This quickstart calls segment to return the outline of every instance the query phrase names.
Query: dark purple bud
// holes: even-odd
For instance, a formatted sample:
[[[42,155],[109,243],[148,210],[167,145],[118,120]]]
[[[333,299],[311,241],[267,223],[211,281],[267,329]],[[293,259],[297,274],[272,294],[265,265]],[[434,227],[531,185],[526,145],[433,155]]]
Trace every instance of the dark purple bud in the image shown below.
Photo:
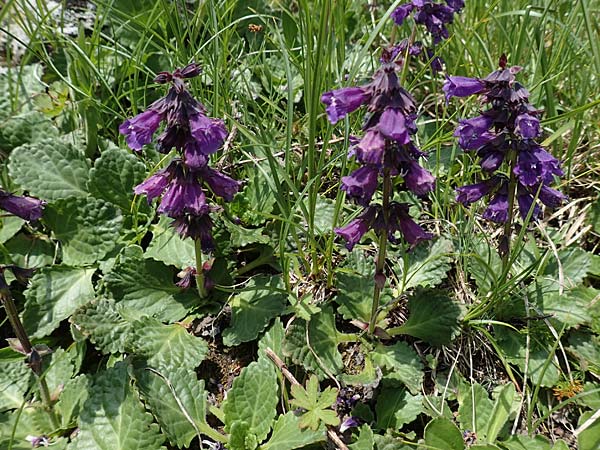
[[[408,144],[410,137],[408,130],[406,126],[406,121],[404,115],[400,109],[390,107],[385,109],[380,118],[377,126],[382,135],[386,138],[397,142],[402,145]]]
[[[203,153],[197,141],[191,140],[186,142],[183,153],[184,157],[185,165],[194,170],[200,169],[204,167],[208,164],[208,156]]]
[[[389,222],[387,226],[387,230],[390,241],[395,242],[395,240],[393,236],[396,231],[400,231],[405,241],[413,248],[422,241],[431,239],[433,235],[427,232],[410,217],[409,212],[409,205],[405,203],[392,202],[390,206],[389,215]]]
[[[199,75],[202,71],[201,67],[196,63],[191,63],[179,71],[180,76],[183,78],[187,79],[195,77]]]
[[[202,250],[205,252],[209,252],[215,249],[212,233],[213,222],[208,214],[202,215],[183,215],[175,218],[175,220],[171,224],[182,237],[188,237],[194,240],[200,240]]]
[[[35,198],[26,196],[18,196],[4,191],[0,189],[0,208],[27,221],[34,221],[39,219],[42,215],[43,209],[46,203],[45,202]]]
[[[469,119],[460,121],[458,126],[455,131],[454,136],[459,138],[459,146],[465,150],[471,150],[479,148],[493,140],[496,136],[488,131],[494,122],[494,118],[487,115],[482,115]]]
[[[522,149],[519,153],[517,163],[514,169],[515,174],[523,185],[530,186],[542,182],[549,183],[553,181],[553,175],[562,176],[563,172],[560,168],[560,162],[540,146],[536,144]]]
[[[363,213],[344,227],[336,228],[334,229],[335,233],[342,237],[346,242],[346,247],[348,250],[352,250],[354,246],[360,241],[362,237],[372,226],[375,220],[376,214],[376,209],[372,207],[367,207]]]
[[[204,193],[200,184],[193,174],[180,172],[174,177],[170,181],[162,197],[158,211],[171,217],[177,217],[186,212],[191,214],[198,215],[206,214],[209,210],[209,206],[206,202],[206,198]]]
[[[153,81],[160,84],[164,84],[169,82],[172,81],[172,74],[169,72],[164,71],[159,73],[158,74]]]
[[[27,284],[30,278],[33,276],[35,269],[29,268],[22,268],[14,265],[6,266],[10,271],[11,270],[13,274],[18,281],[23,284]]]
[[[386,281],[386,276],[383,272],[379,272],[374,275],[374,280],[375,284],[380,290],[384,288]]]
[[[406,174],[404,175],[404,179],[406,186],[410,191],[419,196],[423,196],[432,191],[435,187],[435,177],[428,171],[422,167],[415,161],[408,161],[406,169]]]
[[[175,284],[182,289],[188,289],[192,284],[192,282],[197,273],[196,268],[191,266],[184,269],[177,274],[177,276],[181,280]]]
[[[350,417],[346,418],[341,424],[339,428],[339,432],[342,433],[351,428],[353,428],[361,426],[363,422],[360,418],[350,416]]]
[[[138,195],[146,194],[149,203],[155,198],[161,195],[167,186],[174,173],[175,167],[174,163],[171,163],[168,167],[157,172],[141,183],[134,188],[134,193]]]
[[[446,80],[443,87],[447,102],[452,97],[465,97],[483,92],[485,85],[483,81],[478,79],[459,76],[447,76]]]
[[[537,137],[540,133],[539,125],[540,125],[538,118],[529,114],[520,114],[515,120],[515,124],[516,130],[523,138],[528,139],[532,139]]]
[[[379,167],[383,166],[383,161],[386,145],[383,135],[376,129],[369,129],[365,134],[358,145],[355,146],[355,153],[358,161],[364,164],[370,164]]]
[[[241,184],[240,182],[233,179],[218,171],[206,166],[199,173],[202,178],[208,185],[215,195],[221,197],[227,201],[232,201],[234,196],[238,191]]]
[[[327,105],[326,110],[329,120],[333,125],[350,113],[357,109],[362,105],[369,101],[371,95],[361,87],[347,87],[324,93],[321,97],[321,102]]]
[[[559,191],[551,188],[545,185],[543,185],[540,191],[539,196],[540,201],[549,207],[554,208],[559,206],[566,201],[568,197]]]
[[[189,122],[191,136],[196,140],[197,145],[193,146],[190,150],[198,150],[205,155],[213,154],[223,143],[228,134],[226,129],[222,120],[209,118],[203,114],[198,113],[191,116]]]
[[[152,109],[149,109],[126,121],[120,125],[119,130],[121,134],[125,135],[128,146],[133,150],[138,151],[142,149],[143,145],[150,143],[153,135],[155,133],[164,117],[164,115]]]
[[[359,204],[367,207],[377,187],[378,183],[378,176],[379,170],[377,167],[370,165],[366,165],[356,170],[349,176],[342,177],[342,185],[341,189],[344,191]]]
[[[457,192],[456,201],[468,206],[488,194],[500,184],[500,177],[493,177],[482,182],[457,188]]]
[[[414,5],[412,3],[408,3],[399,6],[392,12],[391,17],[397,25],[401,25],[408,16],[413,9],[414,9]]]
[[[482,149],[478,154],[481,158],[480,165],[482,169],[488,172],[492,172],[498,169],[504,160],[505,152],[494,147],[490,146],[490,148]]]
[[[459,12],[464,6],[464,0],[446,0],[446,4],[452,9],[456,12]]]
[[[509,206],[507,194],[503,193],[497,193],[492,199],[487,209],[484,211],[483,216],[484,218],[497,223],[505,223],[508,218],[508,206]]]

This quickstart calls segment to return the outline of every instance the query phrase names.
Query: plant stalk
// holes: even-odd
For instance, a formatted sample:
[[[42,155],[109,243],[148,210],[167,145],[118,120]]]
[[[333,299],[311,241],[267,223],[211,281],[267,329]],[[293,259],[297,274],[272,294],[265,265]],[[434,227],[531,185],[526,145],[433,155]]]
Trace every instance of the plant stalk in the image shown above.
[[[514,214],[514,209],[517,186],[517,178],[514,172],[514,168],[517,161],[517,153],[513,148],[509,155],[509,172],[510,172],[508,188],[508,215],[507,220],[504,225],[504,231],[500,243],[500,250],[502,261],[503,277],[507,276],[509,269],[510,260],[511,242],[512,229]]]
[[[205,288],[205,279],[203,270],[202,253],[201,243],[200,239],[196,239],[194,243],[195,256],[196,262],[196,272],[195,279],[198,293],[200,298],[203,299],[207,297],[207,292]]]

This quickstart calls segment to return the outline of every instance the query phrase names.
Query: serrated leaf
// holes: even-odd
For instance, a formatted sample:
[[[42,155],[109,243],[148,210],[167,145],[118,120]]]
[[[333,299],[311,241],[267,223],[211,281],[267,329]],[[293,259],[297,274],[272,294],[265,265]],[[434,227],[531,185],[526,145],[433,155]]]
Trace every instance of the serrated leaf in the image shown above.
[[[136,376],[139,388],[144,399],[157,419],[160,426],[172,445],[179,447],[189,447],[191,441],[199,432],[202,425],[206,423],[206,393],[203,380],[197,380],[195,371],[183,368],[176,369],[157,373],[153,371],[143,369],[138,371]]]
[[[387,370],[386,378],[396,379],[404,383],[412,394],[420,393],[423,382],[424,375],[423,370],[423,365],[415,351],[404,342],[398,342],[391,346],[385,346],[379,343],[371,354],[374,363]]]
[[[16,409],[21,407],[25,400],[24,396],[32,380],[32,372],[25,364],[22,358],[16,359],[0,359],[0,412],[12,409]]]
[[[291,450],[304,447],[314,443],[326,440],[325,427],[322,425],[315,431],[308,429],[301,429],[299,425],[299,419],[293,412],[289,412],[279,416],[273,426],[273,431],[268,441],[260,447],[260,450]]]
[[[358,319],[369,323],[373,299],[374,282],[372,274],[365,276],[360,274],[338,273],[336,276],[336,285],[338,292],[336,296],[336,301],[339,305],[339,311],[346,320]]]
[[[129,314],[135,317],[151,316],[156,315],[163,321],[175,322],[185,316],[188,307],[199,302],[197,294],[190,292],[182,292],[173,282],[174,274],[171,269],[159,262],[144,259],[141,248],[135,246],[126,248],[119,261],[105,277],[104,280],[107,288],[111,293],[119,306],[125,308]]]
[[[450,420],[442,418],[437,418],[429,422],[425,428],[424,434],[425,442],[428,448],[440,450],[463,450],[465,446],[461,432]]]
[[[91,169],[88,187],[91,194],[98,198],[105,200],[119,206],[125,214],[130,211],[134,196],[133,188],[144,180],[146,172],[145,165],[129,152],[123,149],[114,147],[106,150],[100,156],[94,163],[94,167]]]
[[[151,227],[152,239],[144,255],[145,258],[150,258],[164,263],[168,265],[172,265],[180,269],[190,266],[195,267],[196,265],[194,243],[193,239],[183,239],[170,225],[173,220],[163,215],[159,218],[159,222]]]
[[[22,233],[16,236],[5,243],[6,249],[10,252],[11,258],[15,265],[20,267],[37,268],[52,264],[54,260],[56,251],[55,247],[46,236],[40,235],[29,235]]]
[[[492,418],[492,412],[494,408],[494,404],[490,399],[486,390],[478,383],[466,384],[464,390],[459,391],[458,400],[459,400],[458,417],[462,429],[466,430],[470,430],[474,432],[479,436],[481,433],[481,438],[485,439],[489,423]]]
[[[42,114],[38,112],[30,112],[11,117],[0,124],[0,151],[7,154],[15,148],[28,143],[35,143],[51,137],[58,137],[59,132],[52,122]]]
[[[563,249],[558,251],[558,257],[560,263],[560,268],[555,258],[552,258],[546,267],[542,276],[545,280],[548,277],[557,282],[560,280],[560,272],[562,272],[562,279],[566,288],[575,287],[581,283],[587,274],[588,269],[591,265],[591,255],[578,247]],[[558,283],[556,287],[558,290]]]
[[[70,265],[82,265],[91,264],[101,259],[114,247],[119,235],[122,225],[123,218],[119,209],[113,205],[102,200],[89,197],[74,197],[66,199],[59,200],[47,206],[44,211],[44,219],[52,229],[54,235],[62,244],[63,263]]]
[[[438,291],[430,291],[418,290],[408,301],[409,316],[407,320],[403,325],[387,330],[390,335],[405,334],[422,339],[433,345],[444,345],[450,343],[459,328],[459,319],[462,312],[460,306],[447,296],[444,292]]]
[[[193,336],[180,324],[165,325],[150,317],[145,317],[133,322],[127,343],[127,347],[136,355],[146,359],[146,363],[151,367],[160,370],[172,371],[178,368],[183,368],[191,370],[197,367],[202,362],[208,351],[208,345],[203,339]]]
[[[258,353],[260,357],[266,357],[265,350],[269,348],[277,355],[281,358],[283,358],[283,347],[282,347],[285,336],[285,331],[279,317],[277,317],[269,329],[260,340],[258,345],[259,347]]]
[[[61,424],[64,429],[72,428],[76,421],[81,409],[88,397],[89,379],[86,375],[80,375],[75,378],[69,380],[64,384],[64,388],[60,393],[59,399],[56,405],[56,409],[59,413],[61,418]]]
[[[32,444],[27,440],[27,436],[40,436],[44,433],[35,422],[38,414],[37,408],[30,407],[0,414],[0,448],[4,449],[19,450],[32,450]],[[68,440],[60,437],[48,437],[48,448],[55,450],[65,450]]]
[[[131,330],[131,324],[124,319],[118,312],[114,300],[104,298],[100,298],[82,307],[71,317],[70,322],[105,354],[125,352],[125,343]]]
[[[263,441],[270,431],[279,398],[277,386],[277,377],[274,367],[266,360],[262,359],[244,368],[238,377],[234,380],[223,406],[223,410],[225,417],[225,431],[229,432],[233,422],[242,421],[247,423],[250,431],[257,437],[258,442]]]
[[[427,245],[420,245],[407,255],[407,259],[408,267],[406,271],[406,275],[401,275],[401,279],[406,279],[402,291],[419,286],[424,287],[434,287],[441,283],[446,277],[447,272],[450,270],[453,259],[454,246],[450,240],[445,238],[441,238]],[[404,272],[404,267],[402,266],[402,272]]]
[[[230,303],[232,311],[230,327],[223,331],[223,343],[227,346],[232,346],[253,340],[259,335],[274,317],[276,317],[284,311],[287,297],[281,276],[267,277],[261,276],[251,280],[241,293],[235,295]]]
[[[562,293],[557,292],[551,292],[541,296],[541,306],[543,313],[551,315],[552,319],[556,320],[565,325],[567,329],[579,325],[589,323],[590,319],[590,307],[595,304],[600,296],[600,291],[590,287],[581,287],[570,289]]]
[[[400,429],[403,425],[411,422],[417,418],[424,410],[422,403],[424,397],[421,395],[412,396],[407,390],[395,387],[384,387],[380,392],[377,398],[376,411],[378,428],[385,430],[389,428],[396,429]]]
[[[263,244],[267,244],[271,241],[269,237],[263,234],[264,228],[245,228],[232,222],[223,216],[222,218],[225,227],[230,234],[230,240],[231,246],[237,248],[256,243]]]
[[[98,376],[89,392],[89,397],[85,403],[80,415],[79,425],[80,431],[69,447],[70,450],[152,450],[165,449],[161,445],[165,438],[160,433],[156,424],[152,423],[152,416],[145,411],[136,391],[132,388],[125,363],[118,363],[115,367],[107,369]]]
[[[32,277],[29,288],[25,292],[26,301],[23,316],[23,322],[28,333],[34,337],[43,337],[48,335],[57,328],[62,320],[66,319],[80,307],[89,301],[94,297],[94,291],[91,279],[95,269],[75,268],[60,266],[55,266],[41,269]]]
[[[13,150],[10,156],[8,165],[11,176],[20,187],[28,191],[32,195],[50,201],[76,196],[84,197],[88,195],[86,184],[88,179],[90,167],[82,152],[72,146],[55,139],[45,139],[36,143],[23,145]]]
[[[314,316],[308,324],[302,320],[296,320],[288,329],[284,343],[284,354],[292,359],[294,363],[316,374],[321,380],[329,376],[322,367],[334,375],[339,373],[343,368],[342,358],[337,348],[337,337],[338,333],[335,327],[335,318],[330,308],[325,308],[322,312]]]

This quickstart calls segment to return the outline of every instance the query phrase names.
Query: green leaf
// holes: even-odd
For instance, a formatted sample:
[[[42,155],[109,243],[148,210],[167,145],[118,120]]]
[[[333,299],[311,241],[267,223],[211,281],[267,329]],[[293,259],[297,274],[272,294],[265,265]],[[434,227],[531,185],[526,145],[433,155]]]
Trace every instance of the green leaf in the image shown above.
[[[384,436],[375,433],[374,438],[376,445],[376,450],[414,450],[414,446],[403,445],[400,440],[392,436],[388,435],[384,435]]]
[[[488,443],[494,443],[510,416],[513,409],[516,391],[514,386],[512,383],[508,383],[501,387],[499,392],[495,400],[490,420],[487,426],[486,438]]]
[[[236,215],[245,224],[256,226],[263,224],[267,219],[266,215],[272,213],[276,200],[267,180],[266,181],[259,168],[255,168],[253,172],[248,178],[248,182],[242,191],[236,196],[229,206],[231,214]]]
[[[542,276],[545,280],[548,277],[557,282],[560,280],[560,274],[562,271],[564,286],[568,288],[575,287],[581,283],[587,274],[588,269],[591,265],[591,255],[578,247],[563,249],[558,251],[558,259],[560,262],[560,268],[555,257],[551,258]]]
[[[590,322],[590,310],[594,302],[600,295],[600,291],[590,287],[582,287],[584,286],[568,290],[562,293],[556,292],[547,293],[541,296],[542,310],[544,314],[548,314],[553,316],[552,318],[569,328]]]
[[[285,337],[285,331],[279,317],[273,322],[273,324],[260,340],[258,345],[259,347],[258,353],[260,357],[266,357],[265,352],[266,348],[269,348],[278,356],[283,359],[284,357],[282,345]]]
[[[371,354],[374,363],[387,370],[389,373],[386,378],[396,379],[404,383],[412,394],[420,393],[424,378],[423,365],[415,351],[404,342],[398,342],[391,346],[385,346],[379,343]]]
[[[425,428],[424,435],[426,445],[430,446],[429,448],[441,450],[463,450],[465,446],[461,432],[450,420],[443,418],[437,418],[429,422]]]
[[[471,254],[467,254],[466,265],[466,273],[474,279],[481,295],[485,295],[492,290],[498,276],[502,271],[502,262],[493,244],[487,241],[486,237],[482,237],[480,241],[475,244]]]
[[[28,333],[34,337],[43,337],[48,335],[59,326],[60,322],[71,315],[81,306],[91,300],[94,296],[94,291],[91,279],[96,269],[75,268],[60,266],[54,266],[42,269],[35,274],[31,280],[29,288],[25,292],[26,303],[23,315],[23,322]]]
[[[44,219],[52,229],[55,237],[61,241],[63,262],[69,265],[82,265],[91,264],[105,257],[108,252],[115,246],[122,226],[122,216],[120,210],[113,205],[102,200],[89,197],[73,197],[67,199],[59,200],[47,206],[44,212]]]
[[[52,264],[54,261],[56,251],[55,247],[45,235],[31,235],[20,233],[5,244],[6,249],[8,250],[15,265],[21,267],[38,268]]]
[[[4,449],[19,450],[32,450],[32,444],[27,440],[27,436],[40,436],[44,434],[44,430],[40,429],[36,419],[38,419],[40,413],[39,408],[33,407],[28,407],[23,409],[10,412],[0,413],[0,448]],[[66,438],[49,437],[49,449],[56,450],[64,450],[68,442]]]
[[[600,376],[600,338],[597,334],[585,333],[580,331],[572,334],[569,338],[569,345],[568,350],[576,356],[579,360],[579,364],[582,371],[589,371],[598,376]]]
[[[144,255],[145,258],[150,258],[164,263],[168,265],[172,265],[180,269],[191,266],[196,267],[194,243],[193,239],[183,239],[170,225],[173,220],[166,216],[161,215],[158,223],[151,227],[152,239]]]
[[[596,418],[596,420],[587,428],[581,432],[578,436],[578,450],[596,450],[600,448],[600,419]],[[591,412],[584,412],[580,417],[578,422],[578,426],[580,426],[589,419],[595,413]]]
[[[330,387],[319,393],[319,382],[316,375],[311,375],[306,384],[306,389],[300,385],[293,384],[291,388],[291,393],[294,398],[290,400],[291,404],[306,410],[300,418],[300,428],[308,428],[314,431],[318,430],[320,424],[331,425],[337,426],[340,421],[336,413],[332,408],[337,399],[338,390]]]
[[[26,144],[14,149],[10,156],[8,165],[11,176],[20,187],[26,190],[32,195],[48,201],[52,201],[75,196],[85,197],[88,193],[86,185],[88,179],[90,167],[82,152],[78,150],[73,146],[54,139],[45,139],[33,144]]]
[[[396,429],[400,429],[403,425],[411,422],[417,418],[424,410],[422,403],[424,397],[421,395],[412,396],[407,390],[395,387],[384,387],[378,395],[376,405],[377,427],[384,430],[389,428]]]
[[[490,399],[486,390],[478,383],[464,384],[464,389],[459,390],[458,397],[459,404],[458,413],[458,419],[460,423],[461,429],[474,431],[480,439],[484,440],[487,435],[488,425],[492,417],[492,412],[494,408],[494,404]]]
[[[369,323],[373,299],[374,284],[373,271],[367,275],[338,272],[336,276],[336,287],[338,291],[336,298],[336,302],[340,305],[338,310],[346,320],[358,319]],[[383,289],[381,302],[384,304],[391,300],[390,289]]]
[[[30,111],[34,109],[34,105],[31,98],[34,94],[44,90],[45,86],[42,82],[43,68],[41,63],[22,65],[14,70],[8,70],[0,74],[0,118],[3,119],[13,114],[12,101],[13,103],[18,95],[18,106],[20,111]]]
[[[459,327],[459,319],[462,312],[460,306],[447,296],[444,292],[429,290],[418,290],[408,301],[409,316],[407,321],[403,325],[387,330],[390,335],[405,334],[422,339],[431,344],[436,346],[449,344],[453,338],[458,333]]]
[[[329,376],[326,371],[334,375],[340,373],[344,366],[341,355],[337,349],[338,341],[338,333],[335,327],[335,318],[330,308],[325,308],[322,312],[314,316],[308,324],[302,320],[295,320],[293,324],[289,326],[284,343],[284,354],[292,359],[295,364],[303,367],[308,371],[314,372],[321,380]]]
[[[32,372],[26,365],[21,357],[17,359],[0,359],[0,412],[12,409],[16,409],[21,407],[25,400],[24,396],[32,380]]]
[[[228,450],[253,450],[256,448],[257,442],[256,436],[250,432],[250,427],[247,422],[240,420],[236,420],[231,424],[228,442]]]
[[[350,450],[373,450],[374,442],[374,435],[371,429],[368,424],[363,424],[360,428],[359,435],[358,439],[353,443],[348,446]]]
[[[8,216],[6,217],[0,217],[0,243],[5,243],[19,232],[25,222],[24,220],[18,217],[14,216]]]
[[[61,424],[64,429],[73,428],[84,404],[88,397],[89,387],[90,383],[89,378],[85,375],[80,375],[75,378],[69,380],[64,384],[64,388],[60,393],[59,401],[56,404],[56,409],[59,413],[61,417]]]
[[[69,321],[100,350],[105,354],[125,352],[125,343],[131,330],[131,324],[124,319],[118,312],[115,302],[111,299],[101,298],[85,305],[76,311]]]
[[[225,217],[222,218],[225,227],[230,234],[230,245],[235,248],[240,248],[250,244],[260,243],[267,244],[271,242],[270,238],[263,234],[264,228],[245,228],[232,222]]]
[[[283,312],[286,304],[287,294],[280,276],[267,277],[261,276],[251,280],[241,293],[235,295],[230,303],[232,311],[230,327],[223,331],[223,343],[227,346],[233,346],[256,339],[259,333],[263,331],[272,319]]]
[[[441,283],[445,278],[447,273],[450,269],[454,259],[452,255],[454,251],[454,247],[451,240],[445,238],[441,238],[427,245],[419,245],[415,250],[408,254],[408,269],[404,277],[404,268],[402,267],[402,279],[406,279],[402,291],[419,286],[424,287],[434,287]]]
[[[301,429],[299,425],[300,420],[293,412],[289,412],[279,416],[273,426],[273,431],[268,441],[260,447],[260,450],[291,450],[304,447],[314,443],[324,441],[326,437],[324,424],[315,431],[308,429]]]
[[[107,288],[112,294],[119,306],[127,310],[128,314],[137,318],[156,315],[164,321],[174,322],[185,316],[187,309],[199,301],[197,294],[193,292],[185,293],[173,283],[174,274],[171,269],[159,262],[143,259],[142,250],[136,245],[125,249],[118,262],[104,279]],[[121,310],[122,316],[125,311]]]
[[[85,403],[80,415],[79,424],[80,431],[70,446],[69,450],[152,450],[165,449],[161,445],[164,439],[160,433],[157,425],[152,422],[152,416],[147,413],[136,392],[131,385],[126,364],[118,363],[115,367],[107,369],[97,377],[89,393],[89,397]]]
[[[508,440],[501,442],[501,445],[508,450],[551,450],[551,446],[547,438],[539,435],[534,437],[523,435],[512,435]]]
[[[130,212],[134,196],[133,188],[144,180],[146,169],[144,164],[128,151],[116,147],[112,147],[104,151],[98,159],[94,163],[94,167],[90,170],[89,188],[89,192],[97,198],[103,199],[120,207],[124,213]]]
[[[178,447],[188,447],[193,438],[198,435],[202,426],[206,426],[206,393],[203,380],[197,380],[195,371],[184,368],[178,368],[173,370],[159,373],[148,370],[138,370],[137,375],[138,386],[144,399],[157,419],[160,426],[172,445]]]
[[[268,360],[262,359],[244,368],[238,377],[234,379],[232,387],[228,394],[223,406],[223,410],[225,417],[225,431],[229,432],[233,423],[237,421],[242,421],[248,424],[250,432],[256,436],[258,442],[263,441],[267,436],[276,413],[276,409],[279,398],[277,386],[277,376],[273,366]]]
[[[52,392],[60,390],[67,379],[68,381],[75,373],[74,352],[68,352],[61,348],[59,348],[43,358],[43,364],[44,376],[47,382],[50,392]]]
[[[0,123],[0,151],[7,154],[15,148],[28,143],[36,143],[50,137],[57,138],[59,133],[53,122],[37,111],[35,111],[11,117],[7,120]]]
[[[208,351],[208,345],[203,339],[193,336],[181,324],[164,325],[156,319],[149,317],[145,317],[133,322],[127,343],[127,347],[136,355],[146,359],[147,364],[151,367],[160,370],[172,371],[178,368],[194,369],[202,362]]]

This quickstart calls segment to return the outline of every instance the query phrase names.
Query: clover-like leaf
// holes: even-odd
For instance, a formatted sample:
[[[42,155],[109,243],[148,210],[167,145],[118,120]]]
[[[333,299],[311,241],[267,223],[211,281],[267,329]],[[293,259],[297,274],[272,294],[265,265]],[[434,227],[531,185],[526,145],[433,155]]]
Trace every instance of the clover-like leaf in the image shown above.
[[[48,138],[35,143],[23,145],[13,150],[9,158],[8,164],[10,175],[20,187],[26,190],[32,195],[48,201],[52,201],[75,196],[84,197],[88,195],[87,184],[90,166],[83,153],[71,145],[64,143],[57,139]]]
[[[34,337],[43,337],[48,335],[57,328],[62,320],[66,319],[80,307],[91,300],[95,296],[91,278],[96,269],[90,268],[75,268],[60,266],[53,266],[39,270],[31,280],[29,288],[25,292],[26,301],[23,316],[23,322],[28,333]]]
[[[291,391],[293,398],[290,403],[305,410],[300,420],[299,424],[301,428],[308,428],[314,431],[318,430],[320,423],[327,425],[338,425],[340,420],[336,413],[332,408],[337,399],[338,390],[330,387],[319,393],[319,381],[316,375],[311,375],[306,384],[306,388],[300,385],[292,384]]]
[[[55,236],[62,244],[63,263],[70,265],[82,265],[91,264],[103,258],[116,244],[122,225],[122,216],[120,210],[112,204],[96,198],[71,197],[71,198],[59,200],[47,206],[44,212],[44,218],[51,228]]]
[[[230,303],[232,311],[230,327],[223,331],[223,343],[228,346],[238,345],[243,342],[254,340],[264,329],[272,319],[282,313],[286,304],[287,294],[280,276],[272,277],[258,277],[251,280],[241,293],[235,295]]]
[[[317,430],[303,429],[300,426],[300,419],[291,411],[283,415],[280,415],[273,426],[273,431],[268,441],[260,447],[260,450],[291,450],[304,447],[314,443],[326,440],[326,432],[324,424],[321,424]]]

